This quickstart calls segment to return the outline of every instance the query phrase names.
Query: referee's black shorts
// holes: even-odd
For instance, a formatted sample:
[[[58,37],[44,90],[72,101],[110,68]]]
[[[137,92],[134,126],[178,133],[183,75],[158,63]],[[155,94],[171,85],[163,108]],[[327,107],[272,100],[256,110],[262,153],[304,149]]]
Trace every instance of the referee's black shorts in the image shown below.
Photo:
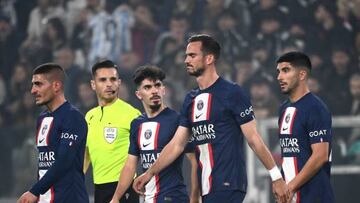
[[[95,203],[109,203],[111,200],[115,191],[117,186],[117,182],[113,182],[111,183],[99,184],[95,184]],[[122,203],[139,203],[139,197],[137,193],[133,190],[131,184],[123,196],[120,201]]]

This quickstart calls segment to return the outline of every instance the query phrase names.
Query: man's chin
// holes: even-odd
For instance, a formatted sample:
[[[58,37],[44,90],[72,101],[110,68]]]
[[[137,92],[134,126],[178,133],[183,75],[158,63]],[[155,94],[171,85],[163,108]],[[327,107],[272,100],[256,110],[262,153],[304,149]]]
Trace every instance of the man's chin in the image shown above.
[[[287,95],[287,93],[288,95],[290,91],[287,89],[283,89],[285,90],[281,90],[282,93]]]
[[[40,106],[46,105],[45,104],[45,102],[39,101],[35,101],[35,105]]]
[[[150,109],[153,111],[158,111],[160,109],[161,105],[160,103],[158,104],[156,104],[150,105]]]

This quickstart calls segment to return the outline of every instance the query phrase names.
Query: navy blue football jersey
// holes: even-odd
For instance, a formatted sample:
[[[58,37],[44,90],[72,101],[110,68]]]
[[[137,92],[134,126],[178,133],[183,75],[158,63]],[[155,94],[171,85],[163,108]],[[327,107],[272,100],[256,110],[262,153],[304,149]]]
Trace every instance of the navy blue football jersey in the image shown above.
[[[85,203],[89,202],[85,186],[85,181],[83,171],[83,164],[85,148],[85,144],[87,133],[87,126],[83,115],[69,103],[65,102],[53,112],[46,111],[40,114],[37,124],[36,144],[39,152],[38,159],[38,173],[39,181],[31,188],[30,192],[39,197],[39,202],[44,203],[62,203],[74,202]]]
[[[300,203],[316,202],[323,203],[329,203],[334,202],[334,197],[332,188],[330,182],[331,156],[332,124],[331,115],[326,106],[318,97],[311,93],[308,93],[295,103],[291,103],[290,100],[285,101],[280,107],[279,126],[279,134],[282,158],[283,158],[282,169],[285,181],[288,183],[301,171],[312,153],[311,145],[317,143],[325,142],[329,143],[329,161],[323,165],[317,173],[306,183],[299,190],[294,196],[293,202]]]
[[[139,157],[143,173],[156,161],[163,149],[173,137],[177,129],[179,122],[179,114],[173,110],[166,108],[156,116],[149,119],[145,113],[132,121],[130,131],[130,141],[129,154]],[[159,203],[164,202],[179,202],[184,203],[189,201],[185,186],[183,182],[182,171],[183,154],[171,164],[150,180],[145,186],[145,203],[151,203],[155,202]]]
[[[210,194],[213,191],[238,190],[246,192],[247,184],[246,168],[245,164],[244,155],[243,135],[240,126],[254,119],[253,110],[249,99],[239,85],[225,80],[220,77],[214,84],[207,88],[202,90],[197,88],[189,92],[185,98],[181,113],[180,125],[188,128],[192,130],[191,141],[196,149],[195,151],[199,166],[198,171],[198,178],[201,185],[202,195]]]

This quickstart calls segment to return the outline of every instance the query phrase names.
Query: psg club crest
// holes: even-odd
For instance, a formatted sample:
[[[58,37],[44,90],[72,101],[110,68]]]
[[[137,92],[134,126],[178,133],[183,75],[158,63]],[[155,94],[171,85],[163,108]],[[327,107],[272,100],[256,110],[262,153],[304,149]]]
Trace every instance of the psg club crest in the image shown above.
[[[290,114],[287,114],[285,118],[285,122],[288,123],[290,120]]]
[[[151,129],[147,129],[144,133],[145,140],[146,138],[147,140],[151,138],[152,134],[152,133]]]
[[[45,124],[41,131],[41,133],[43,136],[48,128],[48,126],[49,125]]]
[[[204,102],[201,100],[199,100],[197,104],[197,108],[199,111],[203,109],[204,105]]]
[[[110,144],[112,144],[115,140],[117,136],[117,128],[113,127],[105,127],[104,130],[104,137],[106,141]]]

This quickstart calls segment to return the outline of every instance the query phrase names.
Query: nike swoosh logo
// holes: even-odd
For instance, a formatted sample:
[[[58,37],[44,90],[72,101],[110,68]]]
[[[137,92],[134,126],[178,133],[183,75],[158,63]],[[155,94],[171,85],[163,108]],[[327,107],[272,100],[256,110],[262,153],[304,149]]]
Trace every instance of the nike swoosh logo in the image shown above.
[[[197,119],[204,114],[202,113],[198,115],[195,115],[195,119]]]
[[[286,127],[282,128],[283,132],[284,131],[288,129],[288,127],[284,128]]]
[[[148,144],[143,144],[143,146],[144,148],[151,144],[152,143],[146,143]]]
[[[40,140],[39,139],[39,143],[41,143],[46,139],[44,138]]]

